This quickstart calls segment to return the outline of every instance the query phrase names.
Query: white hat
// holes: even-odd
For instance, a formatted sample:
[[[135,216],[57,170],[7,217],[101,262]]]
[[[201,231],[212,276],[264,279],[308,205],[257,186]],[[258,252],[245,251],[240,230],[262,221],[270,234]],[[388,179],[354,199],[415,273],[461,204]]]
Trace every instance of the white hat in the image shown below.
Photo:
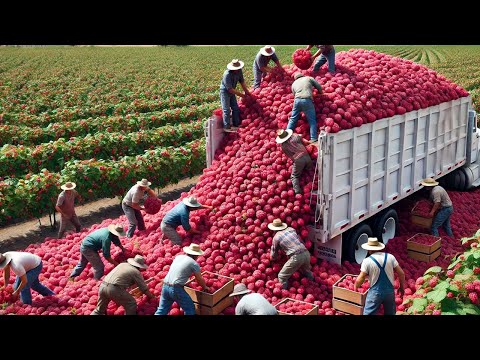
[[[232,293],[229,295],[230,297],[238,295],[246,294],[251,292],[251,290],[247,289],[247,288],[244,283],[240,283],[236,285],[235,285]]]
[[[76,186],[77,185],[73,182],[68,182],[61,186],[62,191],[63,190],[73,190]]]
[[[151,181],[150,183],[147,179],[142,179],[141,181],[137,181],[137,185],[139,185],[145,187],[149,187],[151,185]]]
[[[272,223],[268,224],[268,228],[271,230],[283,230],[287,228],[287,224],[282,222],[281,219],[274,219]]]
[[[244,62],[237,59],[233,59],[227,66],[227,69],[232,70],[238,70],[244,67]]]
[[[272,56],[275,52],[275,48],[271,46],[267,45],[268,46],[262,47],[260,51],[262,55],[267,56]]]
[[[183,247],[183,251],[188,254],[195,255],[201,255],[204,253],[201,249],[199,245],[194,243],[192,243],[187,247],[188,246]]]
[[[427,178],[420,182],[424,186],[430,187],[439,185],[439,182],[436,181],[432,178]]]
[[[122,225],[118,224],[111,224],[108,226],[108,230],[115,235],[119,236],[124,237],[126,234]]]
[[[127,261],[130,264],[138,268],[145,269],[149,268],[148,267],[145,263],[145,260],[143,256],[137,254],[134,258],[128,258]]]
[[[9,254],[5,255],[1,253],[0,254],[0,269],[2,269],[4,268],[10,263],[11,259],[10,255]]]
[[[293,135],[293,131],[290,129],[282,130],[284,129],[280,129],[277,131],[277,135],[276,142],[280,144],[286,141]]]
[[[377,238],[375,237],[369,237],[367,243],[363,243],[361,246],[363,249],[368,250],[381,250],[385,248],[385,246],[383,243],[379,242]]]
[[[305,77],[303,76],[305,75],[300,72],[296,72],[294,75],[294,79],[296,80],[301,77]]]
[[[184,204],[190,207],[200,207],[202,206],[198,201],[196,197],[192,196],[185,198],[182,200]]]

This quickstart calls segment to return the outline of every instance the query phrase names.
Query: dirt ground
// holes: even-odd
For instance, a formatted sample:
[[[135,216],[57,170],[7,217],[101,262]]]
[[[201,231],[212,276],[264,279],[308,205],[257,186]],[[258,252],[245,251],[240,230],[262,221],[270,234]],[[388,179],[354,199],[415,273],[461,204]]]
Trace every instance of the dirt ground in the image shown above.
[[[48,215],[38,219],[27,221],[2,228],[0,228],[0,252],[16,250],[23,250],[29,245],[33,243],[40,243],[44,241],[46,237],[57,237],[59,217],[57,213],[56,218],[57,227],[52,229]],[[87,228],[108,218],[116,218],[124,214],[118,198],[107,198],[83,205],[75,207],[77,215],[83,228]],[[170,185],[160,189],[160,197],[163,203],[180,198],[181,192],[187,192],[197,183],[200,176],[181,180],[179,183]]]

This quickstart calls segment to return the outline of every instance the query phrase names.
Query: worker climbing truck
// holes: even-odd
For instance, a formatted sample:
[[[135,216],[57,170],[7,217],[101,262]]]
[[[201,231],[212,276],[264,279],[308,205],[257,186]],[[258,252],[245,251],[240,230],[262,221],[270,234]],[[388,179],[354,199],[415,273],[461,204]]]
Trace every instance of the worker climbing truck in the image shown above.
[[[471,97],[467,96],[425,108],[386,118],[336,133],[321,132],[319,137],[316,179],[319,188],[312,200],[315,204],[315,223],[311,225],[311,237],[315,245],[315,256],[338,263],[344,260],[361,263],[367,252],[360,246],[372,236],[376,236],[385,244],[395,236],[398,225],[398,214],[392,206],[422,188],[421,181],[428,177],[439,179],[443,185],[458,190],[464,190],[480,185],[479,131],[476,121],[476,114],[471,105]],[[212,117],[206,122],[207,150],[207,164],[211,161],[222,136],[221,123],[218,118]]]

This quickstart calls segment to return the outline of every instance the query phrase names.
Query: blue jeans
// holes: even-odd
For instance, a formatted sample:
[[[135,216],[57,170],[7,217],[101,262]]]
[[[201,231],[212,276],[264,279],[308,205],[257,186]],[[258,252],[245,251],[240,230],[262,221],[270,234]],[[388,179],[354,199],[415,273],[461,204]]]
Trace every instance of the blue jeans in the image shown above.
[[[253,89],[259,88],[262,80],[263,75],[264,75],[262,71],[255,66],[255,64],[254,63],[253,70],[254,78],[254,82]]]
[[[295,98],[291,116],[288,123],[287,128],[288,129],[294,130],[302,111],[304,112],[308,122],[310,126],[310,140],[318,141],[317,123],[314,105],[312,99],[307,99]]]
[[[31,288],[32,289],[44,296],[55,295],[55,293],[51,290],[39,282],[38,278],[41,272],[43,267],[42,261],[37,267],[26,272],[27,282],[26,286],[21,290],[20,295],[20,300],[25,304],[32,304]],[[17,276],[13,286],[14,290],[15,290],[20,286],[21,278]]]
[[[85,247],[82,244],[80,247],[80,254],[81,252],[80,260],[72,271],[70,277],[73,278],[81,274],[87,265],[89,262],[93,269],[94,274],[94,278],[98,280],[104,275],[104,264],[99,255],[98,252],[92,249]]]
[[[375,315],[379,308],[382,303],[384,308],[384,315],[395,315],[396,311],[395,296],[394,289],[390,292],[380,292],[370,289],[367,294],[363,315]]]
[[[314,69],[313,67],[314,72],[318,72],[320,68],[324,63],[328,61],[328,71],[331,73],[335,72],[335,50],[333,47],[332,49],[327,55],[321,54],[315,64],[314,65]]]
[[[185,315],[195,315],[195,307],[193,302],[191,298],[188,294],[183,287],[177,286],[176,287],[163,284],[159,306],[156,311],[154,315],[167,315],[171,308],[173,302],[177,302],[177,303],[183,310]]]
[[[432,222],[432,226],[431,229],[432,235],[437,236],[439,236],[438,228],[443,225],[443,227],[449,237],[453,237],[453,234],[450,223],[450,218],[453,212],[453,206],[449,206],[451,207],[444,207],[439,210],[435,216]]]
[[[228,128],[231,126],[230,123],[231,116],[230,115],[230,109],[232,113],[232,125],[238,127],[240,124],[240,113],[238,105],[235,94],[231,94],[226,90],[220,90],[220,97],[223,115],[223,124],[224,128]]]

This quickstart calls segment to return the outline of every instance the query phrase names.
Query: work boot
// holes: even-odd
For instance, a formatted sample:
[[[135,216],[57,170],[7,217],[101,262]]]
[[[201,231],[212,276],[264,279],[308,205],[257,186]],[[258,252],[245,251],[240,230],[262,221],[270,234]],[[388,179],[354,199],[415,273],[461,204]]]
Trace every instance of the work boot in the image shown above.
[[[283,282],[282,289],[287,290],[288,290],[288,282],[287,280],[284,284]]]
[[[310,272],[308,273],[306,273],[305,276],[306,278],[312,281],[314,281],[314,277],[312,273]]]

